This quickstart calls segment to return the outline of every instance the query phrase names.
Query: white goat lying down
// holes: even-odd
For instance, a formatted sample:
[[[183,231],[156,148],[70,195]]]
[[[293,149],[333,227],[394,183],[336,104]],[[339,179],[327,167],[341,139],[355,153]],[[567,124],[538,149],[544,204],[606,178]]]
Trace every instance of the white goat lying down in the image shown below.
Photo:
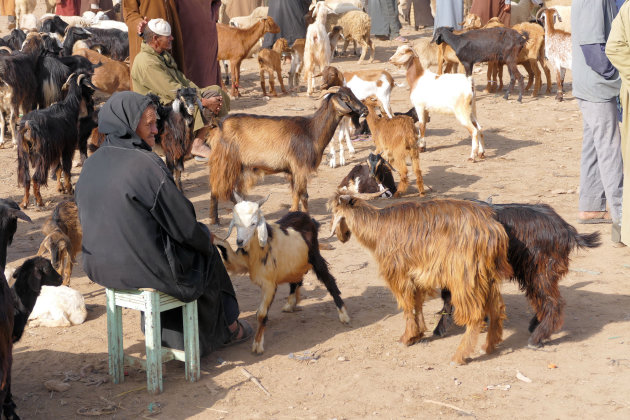
[[[235,253],[226,241],[213,237],[214,243],[220,250],[227,270],[235,274],[249,273],[250,279],[262,289],[263,298],[257,311],[258,326],[252,348],[253,353],[262,354],[264,350],[264,332],[267,321],[268,310],[273,300],[278,285],[282,283],[290,283],[290,294],[287,302],[283,308],[284,312],[293,312],[299,300],[299,290],[302,284],[303,276],[312,268],[319,280],[323,282],[333,299],[337,308],[340,321],[347,324],[350,320],[335,279],[329,272],[327,263],[319,252],[318,233],[319,224],[306,213],[300,212],[290,212],[274,224],[267,224],[259,207],[267,200],[257,202],[243,201],[235,192],[237,201],[228,233],[228,238],[235,225],[237,229],[237,249]]]
[[[32,311],[29,317],[31,327],[41,326],[46,327],[65,327],[82,324],[85,320],[87,316],[87,312],[82,294],[78,291],[66,286],[60,286],[56,287],[48,286],[42,286],[40,294]]]

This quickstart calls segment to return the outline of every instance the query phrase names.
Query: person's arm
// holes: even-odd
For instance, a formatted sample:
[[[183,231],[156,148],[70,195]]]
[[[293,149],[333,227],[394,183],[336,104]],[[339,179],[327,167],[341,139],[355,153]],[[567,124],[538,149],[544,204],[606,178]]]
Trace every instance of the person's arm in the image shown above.
[[[582,10],[582,19],[587,17],[589,25],[581,28],[577,31],[573,31],[572,36],[576,37],[586,63],[591,69],[603,77],[609,79],[616,76],[616,71],[606,56],[605,51],[606,37],[607,37],[605,20],[606,20],[604,1],[594,1],[589,6],[585,6],[588,10]],[[587,23],[582,20],[582,24]],[[578,24],[581,22],[573,22]]]
[[[630,45],[629,41],[626,37],[626,29],[630,23],[630,4],[626,4],[621,8],[619,13],[612,23],[611,30],[606,45],[606,55],[619,72],[624,84],[630,85]]]
[[[595,44],[580,45],[583,54],[587,65],[594,71],[606,79],[610,79],[616,76],[616,69],[607,57],[605,52],[606,44],[602,43]]]
[[[142,84],[148,88],[153,93],[159,96],[164,103],[171,103],[175,98],[175,94],[178,89],[183,87],[181,83],[172,77],[165,71],[163,67],[156,63],[149,63],[143,72]],[[194,87],[192,83],[190,87]]]
[[[172,179],[165,177],[159,189],[153,206],[150,210],[151,214],[169,236],[173,240],[184,247],[197,251],[205,255],[212,255],[214,251],[212,240],[212,236],[204,225],[197,221],[195,211],[192,203],[177,188]]]

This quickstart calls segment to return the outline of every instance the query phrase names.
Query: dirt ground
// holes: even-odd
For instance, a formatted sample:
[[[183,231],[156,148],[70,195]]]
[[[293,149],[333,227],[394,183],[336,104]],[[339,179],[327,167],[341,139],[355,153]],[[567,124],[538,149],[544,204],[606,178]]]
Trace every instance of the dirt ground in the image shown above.
[[[107,339],[104,288],[90,282],[78,264],[73,273],[72,286],[83,293],[89,310],[86,323],[70,328],[27,328],[23,338],[14,348],[13,391],[21,418],[77,418],[77,409],[116,406],[115,412],[103,418],[182,418],[269,419],[448,418],[466,415],[482,418],[630,418],[630,249],[612,247],[609,225],[579,225],[579,232],[602,232],[602,247],[574,254],[570,272],[560,285],[566,303],[565,324],[540,351],[527,348],[527,326],[533,312],[513,282],[502,285],[507,311],[503,341],[495,355],[481,356],[478,352],[466,367],[449,365],[464,329],[454,327],[446,338],[436,339],[428,331],[426,340],[409,348],[397,343],[405,325],[394,298],[377,274],[377,264],[353,238],[346,244],[327,239],[334,249],[322,252],[335,276],[352,320],[349,326],[340,324],[331,298],[311,272],[306,278],[302,312],[280,312],[289,287],[280,287],[270,311],[264,356],[252,355],[250,342],[216,352],[202,360],[202,379],[195,384],[185,383],[183,363],[170,362],[165,365],[164,393],[156,396],[147,395],[145,372],[129,368],[123,384],[89,385],[90,381],[107,378]],[[466,161],[470,151],[469,134],[450,116],[432,114],[427,136],[428,150],[420,156],[425,183],[434,191],[419,199],[414,183],[402,200],[427,200],[440,197],[485,199],[492,195],[494,202],[548,203],[572,224],[576,221],[581,143],[581,115],[567,83],[565,103],[555,102],[553,95],[525,96],[522,102],[480,92],[485,79],[477,72],[478,114],[486,140],[487,160],[473,164]],[[304,94],[269,99],[261,98],[256,61],[243,62],[242,98],[232,102],[232,111],[279,115],[305,115],[313,113],[318,103]],[[321,236],[327,238],[331,220],[325,204],[352,165],[363,162],[373,147],[372,141],[356,141],[356,153],[345,167],[329,168],[326,157],[308,184],[312,215],[322,224]],[[27,209],[34,224],[20,223],[13,245],[8,250],[8,266],[16,266],[35,253],[43,236],[39,230],[55,205],[64,198],[51,185],[43,190],[45,210]],[[267,221],[275,221],[287,212],[291,197],[284,176],[269,176],[251,192],[250,199],[272,196],[264,206]],[[208,167],[189,160],[183,177],[186,196],[193,201],[200,221],[208,223]],[[16,151],[9,146],[0,151],[0,196],[20,201],[22,192],[16,184]],[[246,276],[232,276],[243,315],[253,326],[261,292]],[[137,312],[124,310],[126,352],[136,354],[145,352]],[[390,70],[398,83],[404,83],[404,74],[386,62],[398,44],[376,40],[376,62],[360,67]],[[410,106],[407,87],[395,87],[391,103],[395,111],[406,111]],[[435,298],[425,304],[424,314],[431,331],[442,303]],[[42,384],[49,379],[67,380],[71,386],[65,393],[48,392]],[[210,229],[223,237],[232,205],[221,203],[222,226]],[[359,68],[354,57],[342,57],[333,63],[344,70]],[[259,379],[269,396],[242,375],[242,367]],[[77,373],[90,364],[99,372],[78,381]],[[413,40],[429,32],[405,32]],[[517,371],[531,379],[529,384],[516,378]],[[75,183],[81,168],[73,169]],[[458,407],[460,411],[436,403]]]

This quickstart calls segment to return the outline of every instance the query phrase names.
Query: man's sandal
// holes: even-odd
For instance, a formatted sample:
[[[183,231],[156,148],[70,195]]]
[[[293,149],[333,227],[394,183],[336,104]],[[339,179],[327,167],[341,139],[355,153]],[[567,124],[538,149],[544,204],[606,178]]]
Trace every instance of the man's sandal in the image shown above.
[[[230,337],[227,342],[224,343],[222,347],[226,347],[238,344],[248,340],[252,337],[253,333],[253,329],[247,321],[237,320],[238,327],[235,331],[231,333]],[[237,337],[242,330],[242,335],[239,339]]]

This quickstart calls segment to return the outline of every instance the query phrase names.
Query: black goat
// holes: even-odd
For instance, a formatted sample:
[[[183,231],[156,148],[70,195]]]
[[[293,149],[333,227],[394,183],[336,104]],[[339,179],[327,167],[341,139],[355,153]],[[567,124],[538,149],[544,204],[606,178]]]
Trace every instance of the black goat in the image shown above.
[[[531,335],[528,342],[530,346],[540,347],[543,339],[549,338],[551,334],[559,329],[563,323],[563,309],[565,304],[558,287],[558,282],[568,273],[570,260],[569,255],[573,249],[594,248],[600,245],[599,232],[588,234],[580,234],[548,205],[542,204],[489,204],[495,212],[494,218],[503,225],[509,238],[508,260],[513,269],[514,277],[525,294],[536,314],[531,320],[529,328]],[[441,295],[444,302],[443,314],[433,333],[442,337],[452,322],[451,316],[453,309],[450,292],[444,288]]]
[[[6,265],[7,248],[11,243],[14,235],[17,229],[17,220],[20,219],[32,223],[31,219],[21,210],[17,203],[10,199],[0,199],[0,271],[3,273]]]
[[[41,20],[40,25],[39,32],[54,33],[64,36],[69,25],[58,16],[56,14],[55,16]]]
[[[445,42],[452,48],[465,69],[468,77],[472,77],[472,71],[474,63],[493,61],[505,62],[508,68],[510,76],[510,85],[504,96],[506,100],[515,83],[515,77],[519,82],[519,94],[518,101],[522,102],[523,84],[523,78],[517,68],[518,55],[529,37],[526,31],[522,34],[512,29],[500,27],[473,30],[458,35],[453,33],[453,28],[441,27],[436,30],[432,41],[438,44]]]
[[[37,206],[44,206],[39,189],[41,185],[47,185],[48,170],[51,166],[61,161],[61,167],[57,167],[57,175],[58,191],[68,194],[72,194],[71,174],[72,160],[78,141],[78,124],[82,108],[93,109],[93,95],[95,88],[90,81],[89,76],[71,74],[63,88],[68,88],[68,92],[64,100],[56,103],[45,109],[33,111],[23,117],[20,123],[17,134],[18,148],[18,183],[23,186],[25,191],[21,206],[25,209],[29,203],[29,199],[31,179],[29,171],[29,161],[35,170],[33,177],[33,190]],[[64,174],[64,185],[61,184],[61,174],[62,170]]]
[[[176,93],[176,98],[170,105],[166,106],[161,105],[157,96],[151,95],[153,101],[156,105],[159,117],[158,133],[156,136],[156,143],[160,145],[165,155],[167,167],[173,174],[176,183],[179,189],[183,192],[183,187],[181,181],[181,173],[184,169],[184,158],[190,153],[194,138],[194,115],[196,105],[201,110],[203,109],[199,99],[195,88],[179,88]]]
[[[26,323],[40,293],[42,286],[60,286],[63,278],[54,270],[49,260],[41,257],[34,257],[24,262],[13,274],[16,281],[10,290],[3,272],[0,274],[0,321],[0,400],[3,406],[3,414],[8,419],[20,419],[15,412],[16,406],[12,399],[11,386],[12,348],[14,343],[18,341],[22,336]]]
[[[112,29],[90,28],[89,32],[92,36],[85,40],[86,45],[90,49],[95,46],[99,46],[102,47],[102,54],[108,56],[113,59],[119,61],[124,61],[129,55],[129,42],[127,33],[117,29]]]
[[[71,56],[73,50],[74,44],[78,41],[87,39],[92,37],[92,33],[83,28],[79,27],[68,27],[64,38],[62,52],[61,54],[64,56]]]
[[[352,191],[360,194],[382,192],[381,197],[386,198],[392,197],[397,192],[396,184],[391,171],[391,165],[379,154],[370,153],[367,160],[367,165],[361,164],[355,166],[341,182],[338,187],[339,189]]]
[[[26,34],[23,30],[19,29],[13,29],[10,34],[5,36],[2,38],[6,45],[14,51],[19,51],[21,48],[23,43],[26,38]]]

